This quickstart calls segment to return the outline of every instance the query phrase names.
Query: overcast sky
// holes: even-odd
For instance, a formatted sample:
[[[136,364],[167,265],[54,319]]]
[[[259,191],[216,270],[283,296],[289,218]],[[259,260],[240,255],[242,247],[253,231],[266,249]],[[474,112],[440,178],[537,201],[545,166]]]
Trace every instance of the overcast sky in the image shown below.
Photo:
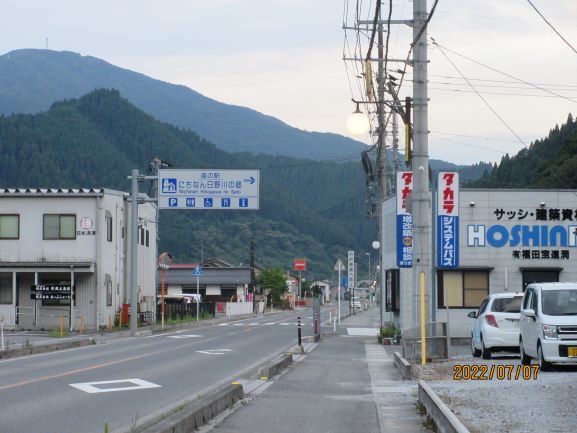
[[[353,109],[349,81],[356,88],[355,77],[348,77],[342,60],[344,43],[343,18],[345,0],[103,0],[93,2],[74,0],[2,0],[0,7],[0,54],[22,48],[44,48],[48,37],[48,48],[55,50],[68,50],[101,58],[111,63],[172,83],[182,84],[222,102],[250,107],[301,129],[347,134],[345,120]],[[515,153],[523,147],[514,134],[526,143],[545,136],[551,128],[564,122],[569,112],[577,115],[577,103],[531,88],[449,52],[444,51],[461,72],[456,71],[438,48],[429,44],[429,108],[429,156],[457,163],[500,160],[504,152]],[[535,83],[577,102],[577,56],[543,21],[526,0],[440,0],[429,28],[429,34],[442,46],[528,82]],[[577,0],[531,0],[540,11],[573,46],[577,48]],[[412,30],[405,26],[393,26],[389,43],[391,58],[406,58]],[[393,19],[411,18],[412,1],[393,0]],[[461,73],[468,78],[496,81],[471,81],[489,104],[515,133],[506,127],[461,77]],[[374,0],[360,0],[365,18],[374,7]],[[400,96],[409,96],[411,88],[405,87]],[[384,13],[388,13],[388,3],[383,4]],[[351,10],[357,1],[349,0]],[[359,138],[370,143],[369,136]]]

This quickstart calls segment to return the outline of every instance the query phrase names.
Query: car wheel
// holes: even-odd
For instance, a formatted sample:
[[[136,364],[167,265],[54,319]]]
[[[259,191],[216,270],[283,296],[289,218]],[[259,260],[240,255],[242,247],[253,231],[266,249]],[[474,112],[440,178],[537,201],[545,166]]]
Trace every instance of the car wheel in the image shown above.
[[[537,350],[538,354],[539,365],[540,371],[550,371],[551,369],[551,363],[545,361],[543,354],[543,350],[542,349],[541,344],[538,344]]]
[[[471,348],[472,356],[476,358],[481,356],[481,350],[477,349],[474,344],[474,339],[472,334],[471,336]]]
[[[482,336],[481,337],[481,355],[483,359],[490,359],[491,357],[491,349],[485,347],[484,342]]]
[[[524,349],[522,339],[520,339],[520,356],[521,364],[524,365],[530,365],[531,363],[531,357],[527,355],[524,351]]]

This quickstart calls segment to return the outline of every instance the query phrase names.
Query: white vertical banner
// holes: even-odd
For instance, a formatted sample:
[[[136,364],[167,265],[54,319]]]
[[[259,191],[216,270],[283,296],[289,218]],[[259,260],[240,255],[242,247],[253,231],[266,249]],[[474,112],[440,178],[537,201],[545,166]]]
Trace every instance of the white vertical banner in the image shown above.
[[[459,267],[459,174],[456,172],[440,172],[438,176],[437,211],[437,263],[440,268],[455,268]]]
[[[407,206],[407,202],[410,198],[413,188],[413,172],[397,172],[397,193],[396,197],[397,209],[397,217],[396,222],[397,264],[399,268],[408,268],[412,267],[413,257],[413,233],[412,216]]]
[[[354,251],[348,251],[348,261],[347,265],[348,275],[348,288],[351,289],[355,287],[355,272],[354,255]]]

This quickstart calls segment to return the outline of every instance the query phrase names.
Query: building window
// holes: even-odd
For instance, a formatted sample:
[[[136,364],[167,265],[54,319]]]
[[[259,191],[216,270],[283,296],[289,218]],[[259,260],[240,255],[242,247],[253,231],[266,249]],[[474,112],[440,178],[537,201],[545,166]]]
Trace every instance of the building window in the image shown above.
[[[19,239],[19,215],[0,215],[0,239]]]
[[[106,295],[106,300],[107,298],[106,305],[108,306],[112,306],[112,300],[113,302],[112,295],[112,280],[110,275],[109,274],[105,274]]]
[[[149,247],[149,230],[146,230],[146,247]]]
[[[457,308],[478,308],[481,304],[483,300],[489,293],[489,271],[484,271],[473,270],[469,271],[438,271],[438,280],[439,284],[438,299],[438,308],[454,307]]]
[[[110,212],[106,211],[105,219],[106,231],[106,235],[107,241],[112,242],[112,237],[113,237],[112,233],[113,231],[112,216]]]
[[[76,215],[64,214],[45,214],[43,221],[43,239],[47,240],[64,239],[76,239]]]
[[[12,274],[8,273],[0,273],[0,304],[12,304],[13,302]]]

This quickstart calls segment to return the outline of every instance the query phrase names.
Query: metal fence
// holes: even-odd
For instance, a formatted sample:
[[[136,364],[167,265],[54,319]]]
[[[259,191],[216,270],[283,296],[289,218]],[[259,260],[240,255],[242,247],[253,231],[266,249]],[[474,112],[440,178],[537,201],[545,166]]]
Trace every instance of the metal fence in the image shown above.
[[[165,304],[165,320],[179,320],[196,317],[197,313],[197,308],[199,308],[199,316],[210,315],[210,317],[215,317],[215,303],[211,302],[193,303]],[[161,305],[157,305],[156,319],[160,321],[161,315]]]
[[[444,322],[433,322],[425,324],[426,348],[426,356],[428,361],[437,360],[444,360],[448,359],[448,352],[449,344],[447,333],[447,324]],[[420,327],[408,328],[402,332],[402,345],[403,357],[412,363],[420,362],[421,358],[421,328]]]

